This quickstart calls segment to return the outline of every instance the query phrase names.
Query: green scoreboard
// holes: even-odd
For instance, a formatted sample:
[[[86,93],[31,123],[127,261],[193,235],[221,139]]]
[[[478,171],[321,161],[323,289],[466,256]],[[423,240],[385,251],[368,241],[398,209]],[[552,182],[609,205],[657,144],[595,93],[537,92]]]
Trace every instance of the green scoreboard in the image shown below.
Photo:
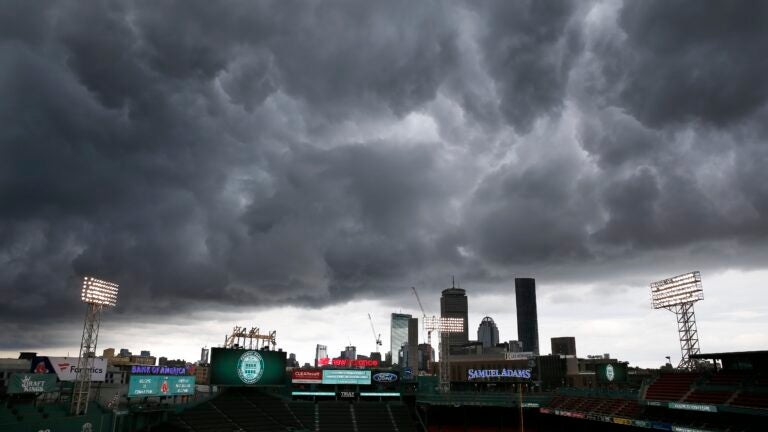
[[[251,350],[241,349],[211,348],[211,370],[210,381],[211,385],[236,386],[280,385],[285,383],[286,353],[281,351]]]
[[[169,396],[188,395],[193,395],[195,391],[195,376],[163,376],[141,375],[132,375],[130,378],[128,394],[127,397]]]
[[[596,374],[597,382],[602,384],[621,383],[627,383],[627,363],[612,363],[610,364],[600,364],[596,365]]]

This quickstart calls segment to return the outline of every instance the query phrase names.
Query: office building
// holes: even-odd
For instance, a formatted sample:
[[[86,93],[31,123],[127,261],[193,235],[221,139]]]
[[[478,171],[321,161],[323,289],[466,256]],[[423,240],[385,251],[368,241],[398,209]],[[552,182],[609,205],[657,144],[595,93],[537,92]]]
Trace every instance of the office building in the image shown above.
[[[299,367],[299,363],[296,358],[296,354],[294,353],[290,353],[286,362],[286,366],[289,367],[297,368]]]
[[[431,345],[424,343],[418,345],[418,370],[420,371],[431,372],[431,362],[433,362],[435,358],[435,352]]]
[[[495,347],[499,342],[499,332],[494,320],[490,317],[487,316],[482,319],[477,331],[477,340],[482,344],[483,348],[488,348]]]
[[[142,350],[140,353],[140,356],[144,357],[148,357],[151,356],[150,351],[146,350]]]
[[[453,287],[442,291],[440,303],[441,307],[441,317],[456,318],[463,318],[463,331],[459,333],[450,333],[448,338],[450,347],[465,345],[468,341],[468,303],[466,293],[464,289]]]
[[[408,351],[408,355],[406,359],[406,366],[416,370],[418,366],[418,318],[410,318],[408,321],[408,337],[407,341]]]
[[[317,344],[316,347],[316,354],[314,366],[317,367],[320,365],[320,359],[328,358],[327,347],[328,346]]]
[[[208,364],[209,362],[209,349],[205,347],[201,348],[200,364]]]
[[[131,351],[125,348],[121,348],[119,352],[119,356],[122,357],[129,357],[132,355]]]
[[[391,313],[391,328],[390,347],[392,359],[392,363],[395,364],[402,365],[402,361],[399,359],[401,352],[402,345],[408,343],[409,333],[409,320],[413,317],[409,314]]]
[[[108,348],[103,351],[103,357],[106,359],[111,358],[115,356],[115,349],[113,348]]]
[[[576,346],[575,337],[558,337],[554,338],[551,338],[551,347],[553,355],[569,355],[576,356]]]
[[[518,340],[522,341],[524,350],[532,352],[536,355],[539,355],[538,327],[537,316],[536,293],[535,279],[531,278],[515,278],[515,287],[517,314]]]
[[[349,345],[351,346],[346,346],[344,351],[341,352],[340,358],[350,360],[355,360],[356,358],[356,348],[357,347]]]

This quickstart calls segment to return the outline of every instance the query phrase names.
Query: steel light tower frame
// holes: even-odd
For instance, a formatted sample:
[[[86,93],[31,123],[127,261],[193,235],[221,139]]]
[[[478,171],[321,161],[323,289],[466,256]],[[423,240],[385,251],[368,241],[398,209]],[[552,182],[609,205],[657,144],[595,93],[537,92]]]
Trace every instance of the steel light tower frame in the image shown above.
[[[448,337],[450,333],[459,333],[464,331],[464,319],[460,318],[438,317],[433,316],[425,318],[425,326],[428,332],[436,331],[440,333],[440,364],[439,387],[441,392],[448,392],[450,389],[450,365],[449,356],[450,350]]]
[[[676,314],[681,351],[681,359],[677,369],[692,370],[697,366],[691,356],[700,352],[698,335],[694,310],[694,303],[704,299],[700,271],[694,271],[659,281],[650,284],[653,309],[666,309]]]
[[[76,415],[82,415],[87,413],[91,384],[91,372],[93,368],[100,325],[101,315],[104,308],[116,306],[117,297],[119,285],[115,283],[88,276],[83,278],[83,283],[81,293],[81,301],[87,305],[81,342],[76,379],[74,385],[71,403],[71,414]]]

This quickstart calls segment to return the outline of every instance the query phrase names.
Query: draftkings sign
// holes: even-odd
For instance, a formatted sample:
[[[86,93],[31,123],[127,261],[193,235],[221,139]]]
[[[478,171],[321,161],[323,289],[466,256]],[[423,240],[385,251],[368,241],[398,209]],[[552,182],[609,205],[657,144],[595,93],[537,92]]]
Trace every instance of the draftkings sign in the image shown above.
[[[56,390],[56,376],[52,374],[15,373],[10,375],[7,390],[7,394],[30,393],[38,393],[51,392]]]

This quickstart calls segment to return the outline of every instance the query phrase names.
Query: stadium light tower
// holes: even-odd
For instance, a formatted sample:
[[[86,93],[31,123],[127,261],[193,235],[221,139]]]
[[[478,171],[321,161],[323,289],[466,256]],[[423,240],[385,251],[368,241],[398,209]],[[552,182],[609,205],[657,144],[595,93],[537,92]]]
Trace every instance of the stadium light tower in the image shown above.
[[[438,318],[433,316],[425,318],[425,327],[429,332],[436,331],[440,333],[440,369],[439,384],[441,392],[448,392],[450,388],[449,345],[449,338],[448,337],[450,333],[461,333],[464,329],[464,318],[452,318],[442,317]]]
[[[700,352],[694,309],[694,303],[704,298],[700,272],[695,271],[659,281],[650,284],[653,309],[666,309],[676,314],[681,351],[681,360],[677,368],[691,370],[695,368],[695,363],[691,356]]]
[[[93,367],[100,324],[101,313],[104,308],[117,306],[116,305],[119,284],[90,277],[84,277],[81,295],[81,299],[87,306],[78,362],[78,366],[71,404],[71,414],[76,415],[86,414],[87,410],[91,384],[91,371]]]

